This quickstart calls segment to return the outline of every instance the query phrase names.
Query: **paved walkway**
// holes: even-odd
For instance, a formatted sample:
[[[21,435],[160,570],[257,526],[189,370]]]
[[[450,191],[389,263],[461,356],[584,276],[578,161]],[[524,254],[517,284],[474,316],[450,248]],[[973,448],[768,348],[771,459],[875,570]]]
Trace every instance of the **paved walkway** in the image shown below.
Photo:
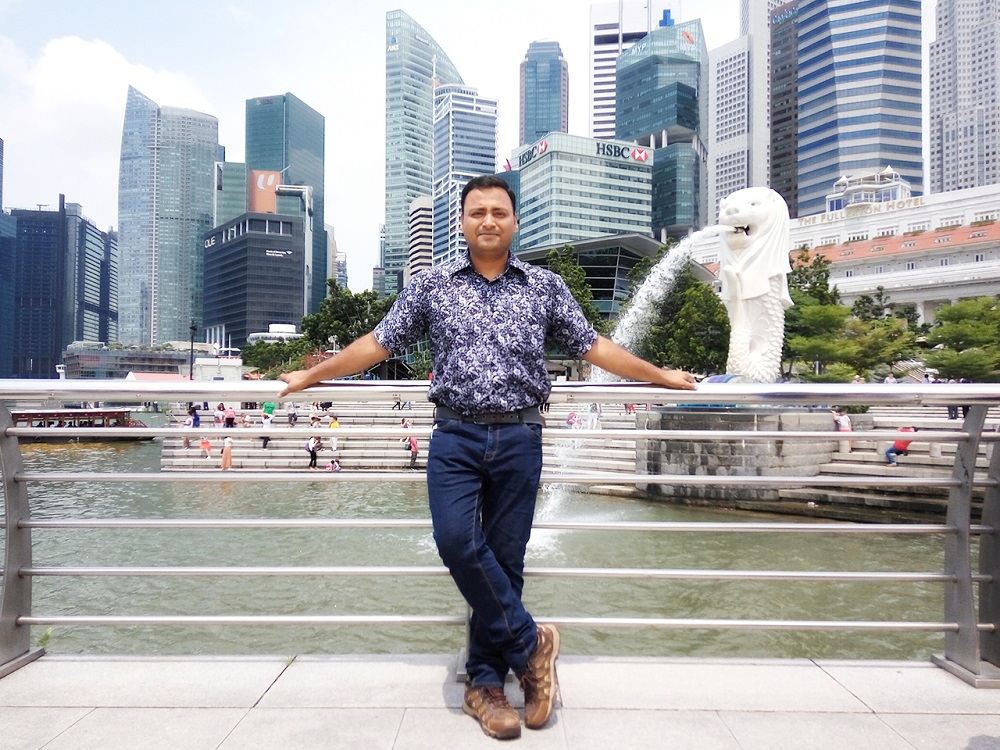
[[[559,662],[561,701],[549,725],[541,731],[525,730],[520,740],[501,744],[482,735],[474,720],[461,713],[462,686],[455,681],[453,656],[361,656],[128,658],[48,656],[0,680],[0,750],[239,749],[315,750],[321,748],[380,750],[519,747],[552,750],[665,748],[707,750],[1000,750],[1000,690],[977,690],[929,663],[785,660],[728,660],[562,657]],[[521,704],[516,683],[507,685],[514,704]]]

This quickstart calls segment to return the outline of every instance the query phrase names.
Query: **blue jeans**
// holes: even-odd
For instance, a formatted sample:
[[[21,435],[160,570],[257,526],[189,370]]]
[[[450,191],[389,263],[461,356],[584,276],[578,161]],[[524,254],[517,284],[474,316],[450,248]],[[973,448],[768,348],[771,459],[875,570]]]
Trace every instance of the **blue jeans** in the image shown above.
[[[439,420],[434,423],[427,460],[428,493],[435,540],[440,556],[472,610],[467,666],[468,681],[475,687],[502,687],[508,670],[523,674],[538,638],[535,623],[522,604],[524,556],[531,530],[542,463],[541,424],[478,425],[454,420]]]

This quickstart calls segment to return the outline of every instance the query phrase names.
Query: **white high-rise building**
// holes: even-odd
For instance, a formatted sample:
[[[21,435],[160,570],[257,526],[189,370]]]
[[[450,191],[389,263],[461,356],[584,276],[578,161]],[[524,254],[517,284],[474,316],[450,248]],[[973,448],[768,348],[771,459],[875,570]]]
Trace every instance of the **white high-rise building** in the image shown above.
[[[716,223],[720,199],[737,190],[752,186],[767,186],[769,181],[770,105],[769,15],[772,10],[782,4],[785,0],[741,0],[740,37],[709,52],[709,147],[708,222]]]
[[[605,139],[615,139],[616,95],[616,64],[618,56],[659,25],[665,18],[680,21],[680,0],[618,0],[620,1],[591,4],[590,13],[590,123],[589,132],[591,137]]]
[[[496,172],[497,158],[497,100],[479,95],[477,89],[458,84],[438,86],[435,90],[435,104],[433,126],[434,144],[433,167],[433,263],[437,264],[456,258],[466,251],[465,239],[460,226],[462,189],[471,178]]]
[[[430,269],[432,265],[433,249],[433,200],[431,196],[421,196],[411,202],[409,210],[409,253],[408,262],[404,276],[404,286],[408,285],[413,276],[420,272]]]
[[[1000,183],[1000,103],[997,96],[1000,83],[1000,0],[936,0],[936,40],[930,45],[929,68],[930,192],[941,192]]]

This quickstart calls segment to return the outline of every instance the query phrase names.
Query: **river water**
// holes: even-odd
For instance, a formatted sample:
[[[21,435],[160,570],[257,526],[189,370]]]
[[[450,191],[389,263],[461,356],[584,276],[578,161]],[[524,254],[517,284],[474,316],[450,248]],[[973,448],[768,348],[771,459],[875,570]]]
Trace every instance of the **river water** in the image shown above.
[[[33,610],[36,615],[108,614],[151,615],[208,614],[464,614],[465,607],[449,578],[321,577],[110,577],[36,577]],[[676,581],[675,580],[528,578],[524,601],[537,616],[941,621],[944,584]],[[526,565],[537,567],[643,567],[715,569],[941,571],[943,564],[942,540],[937,537],[852,536],[776,534],[554,531],[539,529],[532,536]],[[429,529],[207,530],[34,530],[34,565],[235,565],[239,566],[440,565]],[[425,487],[418,483],[317,483],[207,484],[30,484],[33,516],[41,518],[428,518]],[[367,626],[53,627],[46,646],[51,653],[207,654],[424,653],[458,652],[465,635],[456,626]],[[923,659],[944,648],[940,633],[616,629],[572,627],[564,630],[564,653],[598,655]],[[627,521],[781,521],[779,516],[683,508],[654,502],[581,494],[562,488],[544,488],[538,502],[538,520]],[[25,462],[30,470],[157,471],[160,442],[138,444],[24,445]]]

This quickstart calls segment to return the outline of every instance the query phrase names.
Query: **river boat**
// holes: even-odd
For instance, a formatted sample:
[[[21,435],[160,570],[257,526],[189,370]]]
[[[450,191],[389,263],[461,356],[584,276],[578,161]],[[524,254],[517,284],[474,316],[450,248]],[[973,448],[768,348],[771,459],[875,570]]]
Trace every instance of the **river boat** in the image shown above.
[[[60,429],[73,427],[86,428],[149,427],[145,423],[131,417],[131,410],[119,408],[63,408],[55,409],[20,410],[11,412],[14,427],[47,427],[47,434],[21,438],[27,442],[100,442],[145,441],[154,439],[154,435],[144,436],[114,436],[110,435],[70,436],[60,434]]]

